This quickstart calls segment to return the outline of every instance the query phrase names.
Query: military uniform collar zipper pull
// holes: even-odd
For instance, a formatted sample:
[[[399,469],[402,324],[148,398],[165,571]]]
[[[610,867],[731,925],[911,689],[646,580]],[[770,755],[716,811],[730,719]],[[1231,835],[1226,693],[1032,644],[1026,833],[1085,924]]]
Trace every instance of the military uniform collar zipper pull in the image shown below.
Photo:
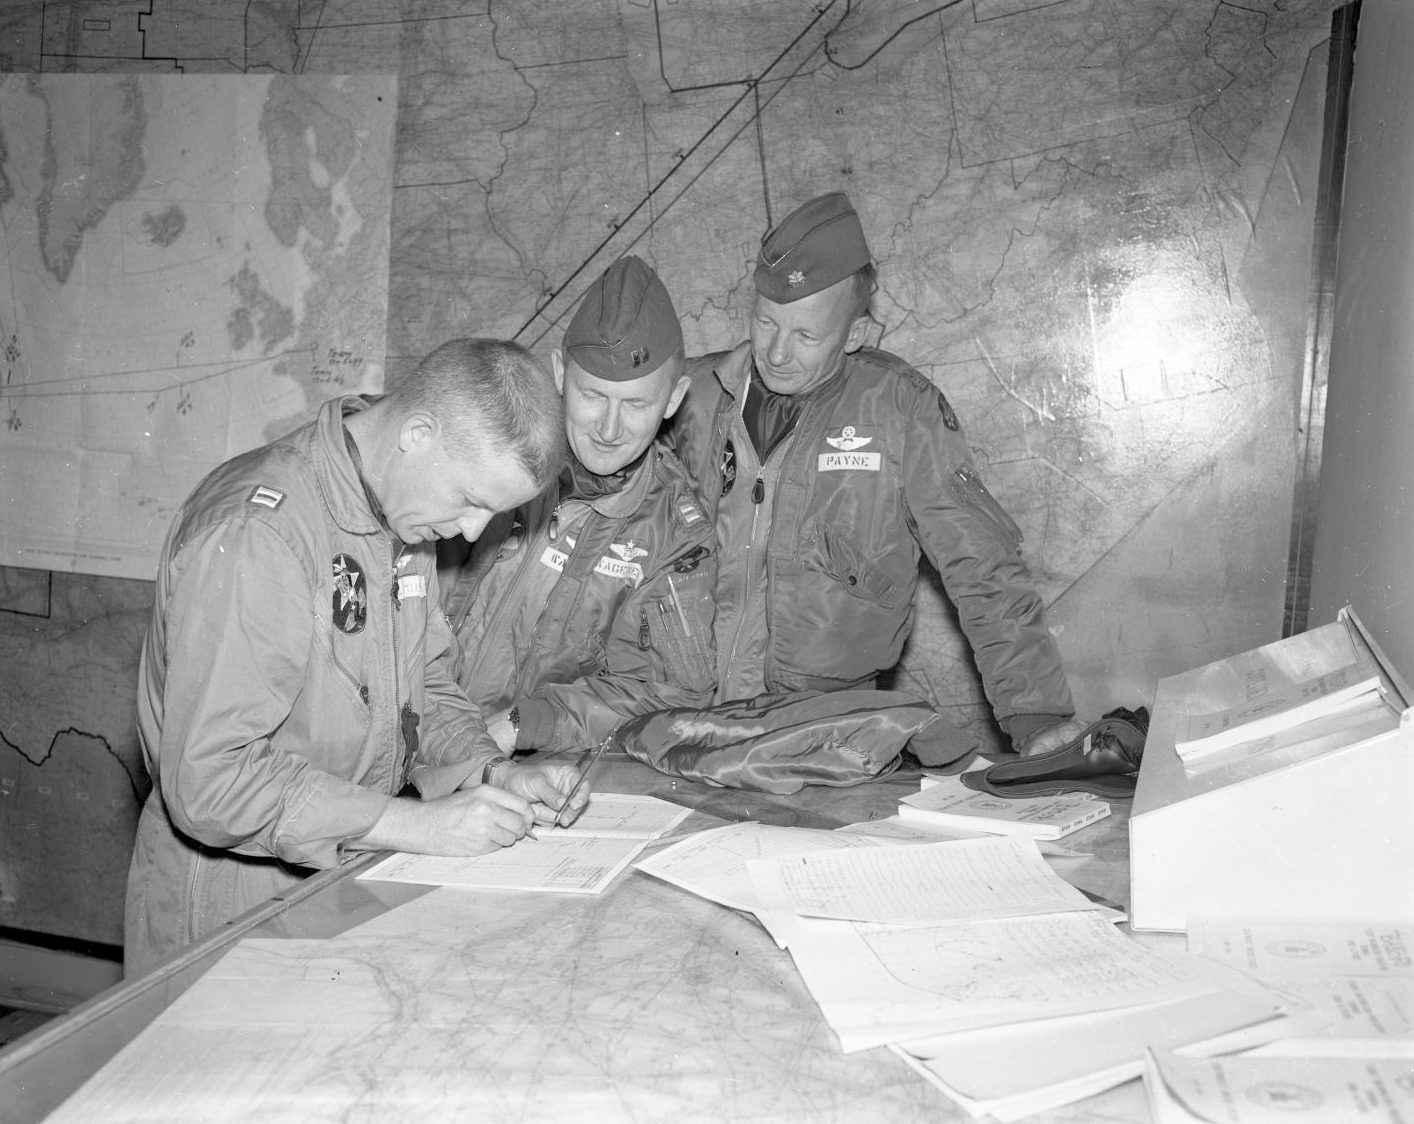
[[[561,505],[557,504],[553,509],[548,522],[547,532],[550,543],[555,543],[558,538],[559,512]]]
[[[765,493],[765,485],[763,472],[759,471],[753,485],[751,496],[754,504],[759,505],[764,501]]]

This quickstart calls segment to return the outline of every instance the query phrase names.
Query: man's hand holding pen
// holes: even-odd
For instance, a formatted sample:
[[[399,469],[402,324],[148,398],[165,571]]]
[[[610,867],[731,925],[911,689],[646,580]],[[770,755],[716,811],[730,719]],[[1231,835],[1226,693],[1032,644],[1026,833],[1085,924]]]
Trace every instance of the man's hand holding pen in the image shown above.
[[[589,799],[590,789],[588,781],[590,772],[612,742],[612,735],[604,738],[596,749],[584,752],[577,763],[578,776],[566,799],[561,813],[557,813],[553,821],[554,826],[567,826],[580,812]]]
[[[575,821],[588,803],[591,788],[584,781],[587,773],[569,764],[538,763],[534,764],[513,761],[504,765],[496,781],[498,786],[528,802],[533,812],[535,824],[567,826]]]

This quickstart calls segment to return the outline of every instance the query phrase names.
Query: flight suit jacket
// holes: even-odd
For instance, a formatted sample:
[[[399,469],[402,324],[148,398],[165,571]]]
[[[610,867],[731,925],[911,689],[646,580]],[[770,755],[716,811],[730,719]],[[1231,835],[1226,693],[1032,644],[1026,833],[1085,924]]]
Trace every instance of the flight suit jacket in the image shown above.
[[[154,787],[141,816],[128,887],[127,962],[144,966],[295,882],[311,868],[333,868],[345,857],[348,844],[368,831],[408,780],[430,799],[474,781],[483,763],[498,752],[478,714],[451,676],[452,639],[440,610],[433,546],[404,546],[375,517],[345,442],[343,414],[366,406],[358,397],[326,402],[313,424],[217,467],[188,497],[167,536],[157,576],[155,609],[140,659],[137,732]]]
[[[869,348],[846,356],[842,372],[809,394],[794,428],[761,464],[741,416],[753,362],[748,342],[732,351],[689,360],[691,387],[668,435],[717,527],[720,562],[716,622],[719,702],[799,690],[836,690],[872,685],[877,675],[895,665],[912,626],[921,552],[937,567],[969,641],[991,706],[1004,727],[1012,716],[1065,717],[1074,712],[1061,661],[1019,549],[1022,534],[981,482],[955,412],[930,380],[893,355]]]
[[[443,572],[445,606],[461,651],[455,677],[488,716],[516,706],[520,715],[517,748],[560,750],[594,746],[626,718],[660,708],[710,702],[715,678],[712,630],[716,560],[711,525],[682,466],[670,451],[656,441],[619,491],[590,498],[563,498],[560,482],[513,514],[497,516],[477,540],[467,561],[453,574]]]

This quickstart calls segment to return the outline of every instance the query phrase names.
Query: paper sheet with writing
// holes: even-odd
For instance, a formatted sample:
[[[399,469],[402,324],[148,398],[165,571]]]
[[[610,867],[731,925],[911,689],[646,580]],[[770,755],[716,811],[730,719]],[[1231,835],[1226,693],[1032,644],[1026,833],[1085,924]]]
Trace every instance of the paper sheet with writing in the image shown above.
[[[1051,871],[1032,842],[1009,836],[908,846],[893,846],[748,861],[747,866],[758,896],[767,909],[809,916],[901,925],[930,925],[942,922],[991,919],[1093,909],[1091,901]]]
[[[1291,1124],[1295,1121],[1323,1124],[1351,1121],[1379,1121],[1383,1124],[1414,1124],[1414,1083],[1409,1080],[1409,1062],[1386,1059],[1334,1059],[1314,1057],[1260,1057],[1244,1056],[1192,1059],[1165,1052],[1150,1052],[1146,1060],[1145,1083],[1155,1124]]]
[[[861,834],[743,822],[696,833],[636,863],[636,868],[702,897],[739,910],[759,913],[767,909],[753,886],[746,864],[752,860],[825,851],[879,847],[880,840]]]
[[[1195,957],[1162,955],[1119,933],[1099,912],[1078,912],[908,928],[796,917],[788,944],[799,971],[846,1052],[943,1033],[1181,998],[1213,990],[1206,963]]]
[[[959,827],[941,827],[936,825],[905,821],[897,814],[877,819],[850,824],[834,830],[841,834],[863,834],[898,842],[934,842],[952,839],[975,838],[985,838],[995,833],[966,829]]]
[[[1241,1048],[1264,1042],[1278,1034],[1283,1021],[1269,998],[1244,990],[1224,990],[1157,1004],[1029,1022],[928,1038],[891,1046],[895,1052],[974,1116],[988,1115],[1006,1124],[1093,1095],[1143,1074],[1145,1048],[1172,1049],[1204,1043],[1203,1054]]]
[[[994,833],[967,830],[960,828],[946,828],[902,820],[897,814],[873,820],[857,822],[834,830],[839,834],[862,834],[884,841],[898,843],[921,843],[960,839],[979,839],[991,837]],[[1037,848],[1042,855],[1053,857],[1091,857],[1089,852],[1075,850],[1055,841],[1035,840]]]
[[[1393,925],[1249,921],[1194,918],[1189,921],[1188,951],[1239,969],[1292,993],[1308,1007],[1294,1016],[1287,1038],[1332,1041],[1322,1049],[1372,1053],[1388,1051],[1391,1041],[1414,1042],[1414,927]]]
[[[580,893],[598,893],[643,850],[649,840],[588,837],[566,837],[547,831],[539,842],[526,839],[487,855],[457,858],[399,853],[361,874],[360,878],[470,889],[509,889]]]
[[[396,853],[361,874],[359,878],[477,889],[510,889],[599,894],[648,844],[690,814],[690,809],[651,797],[596,792],[577,821],[568,828],[536,827],[537,839],[526,838],[490,854],[470,857],[450,857]]]
[[[648,839],[658,838],[677,825],[691,813],[691,809],[653,796],[607,792],[594,792],[579,817],[569,826],[542,833],[537,827],[537,835],[556,837],[591,836]]]
[[[1256,975],[1273,978],[1327,978],[1333,975],[1347,975],[1414,978],[1414,927],[1394,925],[1221,920],[1199,917],[1189,919],[1187,944],[1188,950]]]

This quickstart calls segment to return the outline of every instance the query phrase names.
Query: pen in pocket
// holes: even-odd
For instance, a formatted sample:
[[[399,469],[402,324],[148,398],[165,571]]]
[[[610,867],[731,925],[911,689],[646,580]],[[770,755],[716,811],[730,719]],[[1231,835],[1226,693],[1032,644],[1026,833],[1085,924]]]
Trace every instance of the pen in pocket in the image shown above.
[[[693,634],[679,597],[672,575],[670,574],[667,578],[671,599],[681,623],[685,634],[690,638]]]

